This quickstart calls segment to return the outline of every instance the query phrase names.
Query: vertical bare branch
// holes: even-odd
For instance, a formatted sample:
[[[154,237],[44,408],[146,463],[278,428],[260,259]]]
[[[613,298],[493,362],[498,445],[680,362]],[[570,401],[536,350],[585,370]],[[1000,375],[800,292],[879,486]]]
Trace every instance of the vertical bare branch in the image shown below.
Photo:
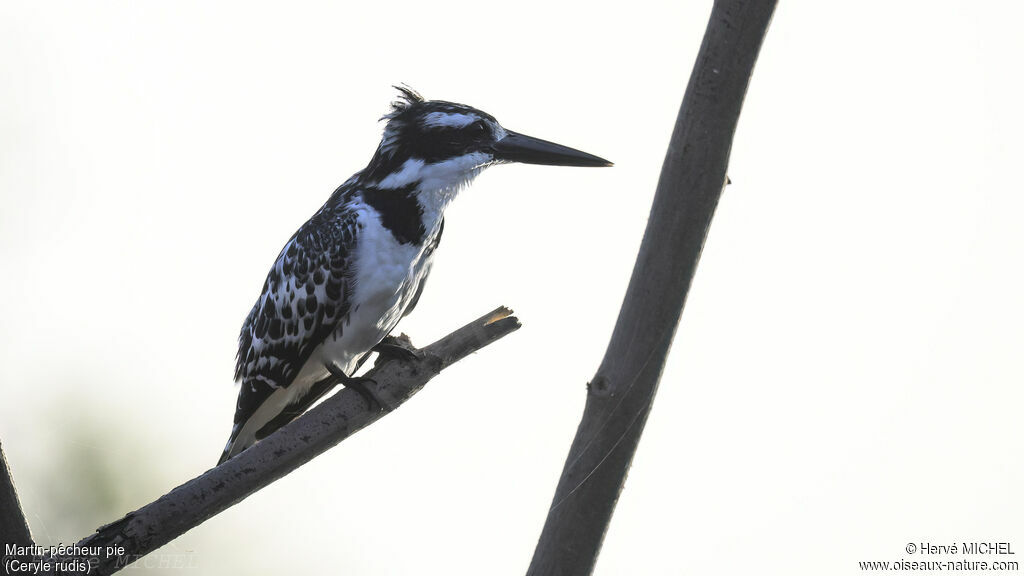
[[[7,461],[0,444],[0,546],[7,544],[16,544],[20,546],[29,546],[33,544],[32,536],[21,506]]]
[[[602,364],[590,384],[584,413],[568,457],[529,570],[528,575],[590,575],[646,420],[716,206],[727,179],[726,173],[733,137],[752,70],[777,1],[773,0],[716,0],[681,107],[665,159],[647,227],[620,313]]]

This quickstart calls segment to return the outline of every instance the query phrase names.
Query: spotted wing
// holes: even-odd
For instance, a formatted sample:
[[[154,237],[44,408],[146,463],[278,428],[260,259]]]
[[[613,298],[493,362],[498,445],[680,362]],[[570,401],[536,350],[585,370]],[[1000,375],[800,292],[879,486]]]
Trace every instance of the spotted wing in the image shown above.
[[[235,433],[274,390],[291,384],[315,348],[333,332],[338,323],[348,315],[352,293],[351,263],[354,242],[359,226],[356,213],[344,207],[330,209],[325,206],[288,241],[268,275],[262,293],[244,323],[240,334],[235,377],[241,384],[235,416]]]

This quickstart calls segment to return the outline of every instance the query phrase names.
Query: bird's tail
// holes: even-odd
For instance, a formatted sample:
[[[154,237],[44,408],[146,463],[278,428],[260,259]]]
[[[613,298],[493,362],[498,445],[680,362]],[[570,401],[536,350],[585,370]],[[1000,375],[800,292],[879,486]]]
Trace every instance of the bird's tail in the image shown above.
[[[325,394],[338,384],[332,379],[328,378],[312,385],[305,395],[289,405],[255,432],[239,437],[247,422],[236,422],[232,429],[230,437],[218,462],[219,465],[289,423],[303,413]]]
[[[242,446],[240,441],[236,447],[236,440],[238,440],[238,436],[242,429],[244,423],[239,422],[234,424],[228,441],[217,463],[218,466],[239,452],[248,447],[248,445]]]

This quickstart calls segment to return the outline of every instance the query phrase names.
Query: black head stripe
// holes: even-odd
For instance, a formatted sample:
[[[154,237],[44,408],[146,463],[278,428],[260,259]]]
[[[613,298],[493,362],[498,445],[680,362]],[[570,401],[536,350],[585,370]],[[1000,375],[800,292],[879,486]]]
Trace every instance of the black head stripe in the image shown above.
[[[363,174],[365,182],[378,182],[399,169],[410,158],[420,159],[429,164],[485,149],[494,137],[491,126],[498,124],[493,116],[469,106],[445,101],[425,101],[410,89],[399,88],[403,96],[392,105],[392,112],[384,117],[388,121],[380,147]],[[462,125],[446,125],[442,122],[431,121],[432,115],[461,114],[477,119]]]

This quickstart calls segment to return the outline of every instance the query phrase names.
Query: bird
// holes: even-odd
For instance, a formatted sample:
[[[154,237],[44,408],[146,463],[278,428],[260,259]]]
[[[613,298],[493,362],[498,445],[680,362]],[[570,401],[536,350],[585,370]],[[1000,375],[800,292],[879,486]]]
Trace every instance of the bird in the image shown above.
[[[396,355],[403,350],[385,340],[403,317],[417,306],[444,229],[444,212],[451,202],[483,169],[494,164],[514,163],[590,167],[612,166],[606,159],[504,128],[492,115],[467,105],[439,100],[428,100],[407,85],[395,86],[400,94],[380,121],[386,122],[379,145],[366,167],[341,184],[320,208],[288,239],[267,275],[260,295],[245,319],[238,338],[235,377],[240,386],[231,434],[218,463],[223,463],[301,414],[332,388],[330,374],[367,397],[363,380],[353,376],[372,351]]]

